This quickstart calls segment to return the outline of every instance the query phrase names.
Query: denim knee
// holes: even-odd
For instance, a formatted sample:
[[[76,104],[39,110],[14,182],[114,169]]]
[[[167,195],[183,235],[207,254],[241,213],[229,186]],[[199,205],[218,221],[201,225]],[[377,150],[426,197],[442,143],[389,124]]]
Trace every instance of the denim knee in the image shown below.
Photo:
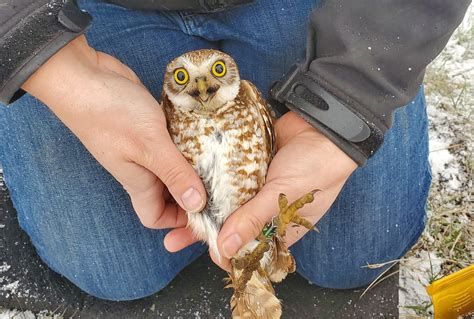
[[[377,269],[370,269],[355,265],[346,266],[340,265],[335,265],[323,269],[318,274],[312,271],[307,272],[301,269],[298,269],[298,273],[306,279],[312,284],[325,288],[342,290],[345,289],[354,289],[368,286],[371,283],[384,271],[391,265]]]
[[[98,281],[86,276],[80,276],[68,277],[69,280],[85,292],[95,297],[102,299],[114,301],[126,301],[140,299],[152,295],[167,286],[168,284],[174,277],[162,278],[154,279],[152,284],[151,280],[143,275],[139,280],[133,279],[133,280],[122,277],[121,274],[111,274],[106,271],[102,272],[94,271],[92,275],[104,278],[107,282]],[[117,283],[119,283],[119,287],[117,287]]]
[[[185,265],[185,264],[171,271],[162,267],[158,267],[148,264],[149,258],[133,260],[134,253],[131,258],[124,258],[110,254],[106,254],[100,258],[96,257],[91,258],[74,256],[66,256],[57,252],[49,252],[43,248],[42,250],[37,250],[42,260],[53,270],[66,278],[86,293],[101,299],[116,301],[125,301],[143,298],[151,295],[159,291],[168,285]],[[158,258],[154,261],[159,262]]]
[[[298,273],[309,281],[321,287],[335,289],[352,289],[367,286],[372,282],[393,263],[389,263],[384,267],[372,269],[367,267],[368,264],[375,264],[389,262],[403,257],[417,241],[423,232],[425,224],[424,208],[420,208],[418,213],[413,212],[413,224],[408,228],[395,232],[391,237],[384,228],[379,235],[372,236],[351,245],[347,242],[327,244],[323,247],[317,244],[318,234],[309,233],[305,236],[314,238],[304,238],[295,245]],[[401,228],[400,223],[394,228]]]

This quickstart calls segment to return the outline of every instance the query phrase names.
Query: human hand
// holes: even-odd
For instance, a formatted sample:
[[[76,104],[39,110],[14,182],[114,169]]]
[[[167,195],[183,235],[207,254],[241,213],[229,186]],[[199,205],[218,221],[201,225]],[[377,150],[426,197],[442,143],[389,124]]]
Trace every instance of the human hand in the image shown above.
[[[113,57],[104,53],[97,52],[88,45],[85,37],[81,36],[70,43],[52,57],[27,80],[22,88],[46,104],[55,114],[80,140],[101,165],[111,173],[123,186],[130,196],[134,208],[143,224],[151,228],[164,228],[185,227],[187,219],[183,209],[190,211],[200,211],[206,202],[206,193],[200,179],[192,167],[179,152],[168,134],[165,117],[160,105],[146,89],[132,70]],[[170,193],[177,203],[168,201]]]
[[[218,239],[218,245],[221,255],[225,257],[219,264],[216,258],[212,259],[226,270],[230,269],[229,259],[244,245],[259,235],[263,227],[272,217],[278,213],[278,195],[282,193],[286,194],[291,202],[311,191],[317,189],[322,190],[316,194],[314,202],[305,206],[299,211],[300,215],[314,224],[325,214],[335,200],[347,179],[357,167],[356,163],[326,137],[293,112],[289,112],[275,123],[275,128],[277,139],[277,153],[270,165],[267,176],[265,185],[258,194],[229,217],[221,229]],[[303,227],[291,227],[287,228],[286,242],[291,245],[300,239],[308,230]]]

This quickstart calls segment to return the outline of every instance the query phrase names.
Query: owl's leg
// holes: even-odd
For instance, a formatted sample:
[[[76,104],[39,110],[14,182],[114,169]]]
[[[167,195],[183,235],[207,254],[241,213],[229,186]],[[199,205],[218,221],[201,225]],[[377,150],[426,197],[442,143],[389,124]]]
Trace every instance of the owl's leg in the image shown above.
[[[265,238],[260,238],[263,236],[259,236],[258,241],[259,243],[253,251],[249,252],[242,256],[238,257],[233,257],[231,260],[232,266],[239,270],[246,269],[251,267],[255,267],[254,271],[258,268],[254,266],[259,264],[260,260],[262,259],[264,255],[270,248],[268,240]]]
[[[251,278],[254,271],[262,271],[261,266],[261,260],[263,259],[264,255],[270,248],[270,241],[272,241],[275,234],[280,238],[284,238],[287,226],[291,223],[294,223],[302,226],[308,229],[317,229],[307,220],[298,215],[298,210],[302,208],[305,204],[311,203],[314,199],[314,194],[318,191],[315,190],[298,199],[289,205],[286,195],[280,193],[279,200],[280,211],[276,219],[276,226],[272,221],[272,225],[266,226],[258,238],[257,237],[258,244],[252,251],[248,252],[241,256],[234,257],[230,260],[234,269],[243,271],[242,273],[236,282],[232,283],[237,294],[245,289],[246,284]]]
[[[264,254],[268,251],[270,247],[269,240],[263,236],[259,236],[258,241],[258,245],[250,252],[248,252],[242,256],[235,257],[231,258],[232,267],[237,270],[241,270],[242,273],[233,285],[237,295],[245,290],[247,283],[251,278],[254,271],[261,271],[261,264],[260,262],[263,258]]]
[[[298,199],[289,205],[286,195],[280,193],[279,200],[279,206],[280,210],[278,215],[277,226],[277,233],[280,238],[284,238],[288,225],[291,223],[302,226],[310,230],[314,230],[319,231],[309,221],[298,215],[298,210],[302,208],[306,204],[313,202],[314,198],[314,194],[320,190],[315,190]]]

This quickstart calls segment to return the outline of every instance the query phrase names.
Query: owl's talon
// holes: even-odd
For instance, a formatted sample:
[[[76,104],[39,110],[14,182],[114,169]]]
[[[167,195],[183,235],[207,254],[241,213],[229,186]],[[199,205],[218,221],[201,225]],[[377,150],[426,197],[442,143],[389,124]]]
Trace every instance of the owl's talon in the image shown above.
[[[314,229],[314,225],[312,223],[298,215],[297,213],[292,219],[291,221],[295,224],[301,226],[302,226],[310,230]]]
[[[304,227],[311,230],[319,231],[313,224],[298,214],[298,210],[305,206],[307,204],[313,202],[315,193],[320,190],[314,190],[309,193],[296,200],[288,205],[288,200],[285,194],[280,194],[279,199],[279,203],[280,211],[278,215],[278,222],[277,226],[278,234],[282,239],[285,235],[287,226],[291,223]]]

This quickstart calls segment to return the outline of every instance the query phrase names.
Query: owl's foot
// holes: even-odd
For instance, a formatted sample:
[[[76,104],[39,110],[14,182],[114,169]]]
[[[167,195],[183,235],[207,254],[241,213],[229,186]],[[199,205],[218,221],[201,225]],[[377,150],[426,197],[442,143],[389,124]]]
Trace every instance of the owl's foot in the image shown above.
[[[274,240],[275,233],[277,233],[279,238],[284,238],[287,226],[291,223],[302,226],[308,229],[318,231],[312,223],[298,215],[298,210],[307,204],[313,202],[315,193],[320,190],[314,190],[288,205],[288,200],[285,194],[280,194],[279,199],[279,213],[273,221],[265,226],[257,240],[258,244],[253,250],[249,250],[242,255],[231,258],[231,262],[234,269],[242,272],[237,281],[233,283],[233,287],[237,293],[244,290],[247,283],[251,278],[254,271],[263,272],[261,261],[266,253],[270,248],[270,242]]]
[[[302,217],[298,214],[298,210],[302,208],[305,205],[313,202],[315,193],[320,190],[315,190],[311,192],[294,201],[294,202],[288,205],[288,200],[285,194],[279,194],[279,207],[280,211],[277,217],[277,230],[279,238],[284,238],[286,232],[287,226],[291,223],[302,226],[310,230],[314,230],[319,232],[317,228],[310,222]]]

